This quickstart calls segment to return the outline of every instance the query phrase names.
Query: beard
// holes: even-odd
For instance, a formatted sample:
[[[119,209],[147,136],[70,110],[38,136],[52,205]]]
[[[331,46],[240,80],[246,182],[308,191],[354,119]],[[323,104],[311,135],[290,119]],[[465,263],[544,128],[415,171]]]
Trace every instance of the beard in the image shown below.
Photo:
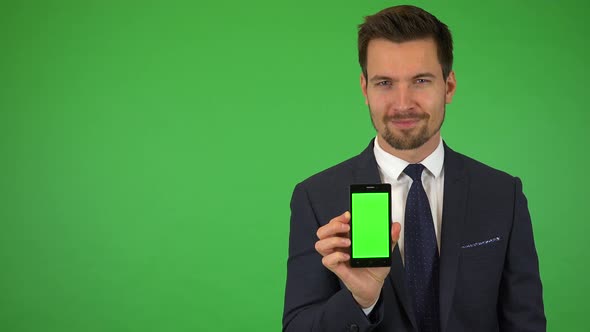
[[[398,150],[410,150],[418,148],[424,144],[438,132],[442,126],[446,113],[446,105],[443,110],[443,118],[436,128],[429,128],[428,123],[430,115],[426,113],[413,112],[400,112],[390,116],[384,115],[381,120],[384,125],[384,129],[382,133],[379,133],[384,140],[392,147]],[[419,127],[403,130],[398,133],[391,131],[388,125],[392,120],[406,120],[409,119],[417,119],[422,120],[426,123]],[[379,132],[375,123],[375,119],[369,105],[369,109],[371,114],[371,120],[374,128]]]

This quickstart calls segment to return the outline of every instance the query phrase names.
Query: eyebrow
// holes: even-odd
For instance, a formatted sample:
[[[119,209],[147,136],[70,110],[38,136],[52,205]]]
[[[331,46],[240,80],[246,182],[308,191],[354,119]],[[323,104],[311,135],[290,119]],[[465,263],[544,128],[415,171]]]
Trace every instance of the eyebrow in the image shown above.
[[[375,75],[369,80],[372,82],[380,81],[384,80],[393,81],[399,81],[396,79],[394,79],[388,76],[380,75]],[[425,73],[420,73],[413,76],[412,80],[420,78],[435,78],[437,77],[433,74],[428,72],[423,72]]]

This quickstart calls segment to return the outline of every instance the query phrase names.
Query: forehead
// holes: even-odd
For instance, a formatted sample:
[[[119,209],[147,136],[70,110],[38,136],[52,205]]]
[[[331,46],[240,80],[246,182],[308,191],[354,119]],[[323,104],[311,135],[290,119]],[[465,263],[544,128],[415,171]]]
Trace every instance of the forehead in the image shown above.
[[[367,70],[369,78],[373,75],[407,76],[411,76],[417,73],[429,72],[435,75],[442,74],[442,68],[439,62],[437,54],[437,48],[433,39],[429,38],[396,43],[385,39],[374,39],[369,42],[367,50]]]

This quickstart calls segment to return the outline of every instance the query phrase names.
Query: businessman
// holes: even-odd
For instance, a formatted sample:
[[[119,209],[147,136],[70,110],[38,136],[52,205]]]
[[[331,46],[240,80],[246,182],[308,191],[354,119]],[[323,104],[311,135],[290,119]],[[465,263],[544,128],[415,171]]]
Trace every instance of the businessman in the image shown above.
[[[288,264],[283,323],[283,331],[416,331],[420,332],[499,331],[545,331],[546,327],[538,262],[529,212],[520,180],[453,151],[441,138],[440,130],[445,118],[445,106],[452,101],[457,85],[452,67],[453,55],[452,37],[448,27],[428,12],[413,6],[395,6],[366,17],[358,32],[358,52],[361,69],[360,84],[377,135],[359,155],[310,177],[296,186],[292,198]],[[391,183],[393,220],[391,236],[393,247],[391,267],[350,268],[350,241],[349,184]]]

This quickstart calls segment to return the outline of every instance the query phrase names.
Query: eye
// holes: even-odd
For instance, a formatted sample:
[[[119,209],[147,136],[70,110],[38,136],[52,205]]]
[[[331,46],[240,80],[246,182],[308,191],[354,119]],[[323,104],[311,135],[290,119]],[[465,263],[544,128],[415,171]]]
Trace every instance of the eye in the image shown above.
[[[391,81],[383,80],[385,81],[380,81],[376,83],[376,86],[380,86],[384,87],[391,86]]]
[[[419,78],[421,79],[416,79],[416,83],[419,84],[425,84],[431,82],[427,79]]]

